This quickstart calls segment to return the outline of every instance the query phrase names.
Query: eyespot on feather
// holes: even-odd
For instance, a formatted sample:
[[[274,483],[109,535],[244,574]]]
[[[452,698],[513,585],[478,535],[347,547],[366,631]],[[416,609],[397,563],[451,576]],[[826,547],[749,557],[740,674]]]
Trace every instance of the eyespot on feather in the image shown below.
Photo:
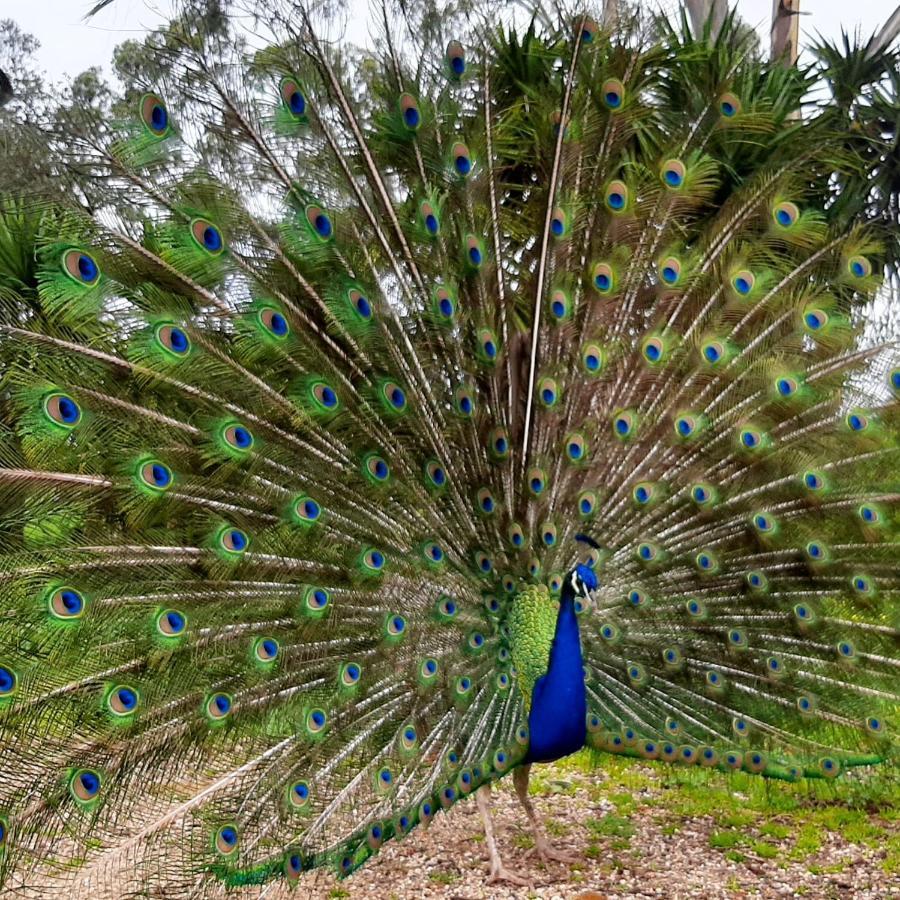
[[[89,287],[96,285],[100,278],[101,273],[99,267],[93,257],[84,251],[77,249],[70,249],[63,253],[61,263],[63,271],[74,281],[82,286]]]
[[[170,120],[167,108],[163,100],[156,93],[147,93],[142,96],[139,106],[139,115],[142,123],[148,132],[155,138],[162,139],[170,133]]]
[[[246,426],[238,422],[231,422],[223,426],[220,431],[221,438],[228,447],[232,450],[242,454],[248,453],[253,449],[255,441],[253,434]]]
[[[216,692],[207,697],[204,703],[204,710],[206,715],[211,721],[220,722],[224,720],[231,714],[233,706],[232,698],[227,694],[223,692]]]
[[[260,637],[253,642],[252,649],[252,655],[257,662],[264,665],[271,665],[275,663],[279,654],[279,644],[274,638],[268,637]]]
[[[226,824],[216,830],[213,841],[216,852],[224,856],[230,856],[237,852],[239,841],[239,834],[237,828],[232,824]]]
[[[185,632],[187,625],[187,620],[182,612],[172,609],[166,609],[158,613],[155,619],[156,629],[163,637],[170,638],[178,637]]]
[[[606,108],[612,111],[620,110],[623,105],[625,97],[625,89],[623,84],[619,79],[611,78],[604,81],[601,86],[601,95],[602,101]]]
[[[257,314],[258,320],[264,329],[273,337],[279,339],[285,338],[290,332],[290,327],[288,321],[281,312],[272,307],[267,306],[260,309]]]
[[[0,700],[8,699],[16,693],[18,685],[18,677],[15,671],[7,665],[0,665]]]
[[[221,231],[212,222],[204,218],[194,218],[190,224],[190,233],[197,246],[212,256],[218,256],[223,253],[225,246]]]
[[[613,268],[609,263],[601,262],[594,265],[592,273],[592,283],[596,291],[602,295],[607,296],[613,293],[615,289],[615,272]]]
[[[629,192],[625,183],[619,180],[613,180],[607,187],[604,196],[604,200],[607,207],[613,214],[620,214],[626,210],[629,198]]]
[[[73,798],[80,804],[88,804],[97,799],[102,787],[102,780],[100,775],[96,770],[84,768],[76,770],[72,775],[69,782],[69,790]]]
[[[52,589],[47,595],[48,610],[55,619],[62,621],[71,621],[79,619],[83,616],[86,609],[86,602],[83,594],[74,588],[65,586]]]
[[[138,479],[142,486],[149,488],[152,492],[162,493],[170,489],[174,481],[174,476],[171,469],[159,460],[150,459],[140,463],[138,467]]]
[[[667,287],[673,287],[677,286],[681,278],[682,270],[682,265],[679,259],[674,256],[669,256],[662,260],[659,265],[658,270],[661,280]]]
[[[331,240],[334,236],[333,225],[330,215],[320,206],[316,204],[310,204],[305,209],[305,218],[313,234],[323,243]]]
[[[192,345],[188,336],[184,330],[178,326],[168,323],[157,325],[154,331],[155,340],[162,349],[175,358],[185,358],[191,351]]]
[[[666,188],[673,191],[680,189],[684,184],[686,173],[686,168],[683,162],[678,159],[669,159],[661,165],[660,176],[662,181]]]
[[[241,556],[247,549],[250,542],[249,536],[243,530],[229,526],[225,526],[218,532],[216,540],[217,546],[228,555],[233,556]]]
[[[730,119],[736,117],[741,112],[742,106],[740,98],[735,94],[731,92],[726,92],[719,97],[719,111],[721,116],[725,119]]]
[[[422,117],[417,99],[411,93],[403,93],[398,102],[399,107],[404,126],[410,131],[414,132],[418,130],[422,123]]]
[[[279,90],[280,96],[284,106],[293,118],[298,121],[305,120],[307,109],[307,100],[297,81],[292,76],[287,76],[281,80]]]
[[[585,345],[581,354],[581,359],[583,371],[590,377],[597,377],[602,373],[605,361],[605,354],[603,348],[598,344],[592,342]]]
[[[469,149],[465,143],[461,142],[457,142],[452,145],[451,152],[452,167],[456,175],[462,178],[466,178],[471,174],[473,167],[473,161]]]
[[[773,221],[776,227],[783,230],[791,229],[798,221],[800,214],[798,206],[792,202],[786,201],[777,203],[772,209],[772,215]]]
[[[106,704],[108,709],[114,716],[123,718],[133,715],[136,711],[139,704],[139,693],[133,688],[126,685],[118,685],[111,690],[107,696]]]
[[[445,60],[447,67],[452,79],[457,80],[463,77],[466,71],[466,66],[465,51],[463,45],[457,40],[451,40],[447,46],[445,54]]]
[[[43,401],[43,411],[50,421],[68,430],[76,427],[82,419],[81,409],[75,400],[67,394],[59,392],[55,392],[46,396]]]

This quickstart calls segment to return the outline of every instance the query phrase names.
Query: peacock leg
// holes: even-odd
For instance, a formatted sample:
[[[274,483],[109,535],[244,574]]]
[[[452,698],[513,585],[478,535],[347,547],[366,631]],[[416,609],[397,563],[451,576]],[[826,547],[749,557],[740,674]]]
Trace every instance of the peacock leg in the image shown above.
[[[532,827],[535,843],[534,851],[543,862],[554,861],[571,864],[581,861],[579,857],[565,853],[554,848],[542,833],[534,807],[528,795],[528,786],[531,764],[516,768],[513,774],[513,779],[516,792]]]
[[[483,823],[486,842],[490,857],[490,874],[487,880],[488,885],[500,882],[505,882],[521,886],[529,886],[529,882],[505,869],[496,846],[490,809],[491,784],[483,784],[476,792],[476,801]]]

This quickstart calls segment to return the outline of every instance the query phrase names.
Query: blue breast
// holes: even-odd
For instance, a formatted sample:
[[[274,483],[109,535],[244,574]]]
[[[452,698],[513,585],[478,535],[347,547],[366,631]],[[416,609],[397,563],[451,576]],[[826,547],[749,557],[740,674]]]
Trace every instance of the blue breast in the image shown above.
[[[532,703],[529,718],[530,742],[525,763],[555,761],[584,747],[586,735],[586,697],[579,629],[573,596],[564,588],[547,672],[535,683],[532,694]]]

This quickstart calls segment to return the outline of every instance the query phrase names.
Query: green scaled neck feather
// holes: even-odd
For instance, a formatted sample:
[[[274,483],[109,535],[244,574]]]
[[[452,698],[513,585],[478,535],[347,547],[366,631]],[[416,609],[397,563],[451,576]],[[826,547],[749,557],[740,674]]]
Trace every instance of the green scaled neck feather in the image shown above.
[[[546,673],[559,610],[559,600],[554,598],[544,585],[532,585],[517,594],[510,607],[509,621],[511,661],[516,671],[516,680],[526,710],[530,709],[533,689],[537,680]]]
[[[493,781],[579,747],[790,780],[829,777],[897,755],[900,330],[880,291],[896,262],[896,234],[883,224],[896,199],[878,194],[882,133],[857,122],[874,91],[855,84],[853,107],[802,103],[823,76],[762,59],[751,32],[729,18],[714,39],[659,20],[603,27],[601,10],[536,9],[530,27],[501,26],[507,8],[488,5],[483,23],[411,3],[378,12],[390,28],[370,53],[351,52],[313,5],[258,4],[272,44],[248,55],[229,18],[198,22],[186,12],[159,41],[156,65],[135,74],[126,103],[52,135],[59,189],[50,197],[0,199],[0,735],[7,775],[0,781],[0,874],[5,892],[64,894],[74,881],[113,895],[201,896],[227,885],[298,884],[317,866],[347,876],[379,850]],[[866,71],[898,80],[887,55]],[[585,554],[579,533],[600,543]]]

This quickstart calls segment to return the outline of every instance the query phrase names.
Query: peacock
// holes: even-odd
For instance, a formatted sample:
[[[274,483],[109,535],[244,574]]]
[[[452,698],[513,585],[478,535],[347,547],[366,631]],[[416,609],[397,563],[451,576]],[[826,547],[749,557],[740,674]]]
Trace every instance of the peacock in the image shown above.
[[[383,37],[371,53],[347,47],[324,6],[270,0],[255,5],[269,42],[253,47],[221,41],[184,16],[159,41],[158,82],[133,85],[125,109],[53,133],[57,189],[4,197],[0,211],[0,814],[0,877],[7,891],[50,896],[76,878],[97,896],[210,896],[223,890],[303,885],[309,871],[325,866],[342,877],[457,802],[474,796],[485,821],[491,880],[518,880],[503,864],[488,811],[491,784],[511,773],[543,859],[566,859],[549,844],[527,795],[530,768],[585,748],[673,765],[750,772],[778,782],[828,778],[896,756],[900,670],[900,327],[888,301],[895,237],[865,195],[880,138],[810,97],[817,71],[763,59],[734,14],[695,35],[686,23],[633,18],[622,9],[533,5],[522,22],[506,8],[382,3]]]

